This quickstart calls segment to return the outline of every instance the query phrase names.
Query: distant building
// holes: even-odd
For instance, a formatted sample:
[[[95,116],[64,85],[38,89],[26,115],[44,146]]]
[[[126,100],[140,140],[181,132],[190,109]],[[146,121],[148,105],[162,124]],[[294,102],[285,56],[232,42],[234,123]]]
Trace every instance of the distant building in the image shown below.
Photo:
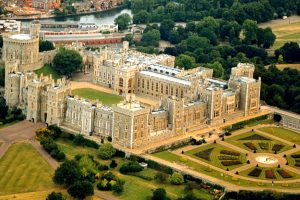
[[[20,21],[12,20],[0,20],[0,33],[3,32],[20,32],[21,27],[21,23]]]
[[[30,0],[30,7],[33,8],[43,10],[47,10],[54,9],[60,7],[61,3],[61,0]],[[27,0],[18,0],[17,3],[18,6],[27,7]]]

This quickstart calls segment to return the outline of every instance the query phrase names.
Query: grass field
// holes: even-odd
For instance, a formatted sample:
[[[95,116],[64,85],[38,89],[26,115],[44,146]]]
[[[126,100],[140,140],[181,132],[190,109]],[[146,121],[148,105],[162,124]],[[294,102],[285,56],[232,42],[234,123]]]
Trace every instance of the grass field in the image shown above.
[[[218,159],[218,156],[225,156],[222,154],[220,154],[220,151],[223,150],[227,150],[237,152],[229,148],[223,146],[219,144],[216,144],[212,143],[214,144],[205,145],[194,149],[189,151],[185,152],[185,154],[202,161],[223,169],[227,169],[231,170],[235,168],[239,167],[245,164],[247,160],[246,156],[243,154],[237,157],[240,162],[244,164],[242,164],[230,166],[224,166],[221,164],[221,160]],[[193,154],[206,150],[211,148],[214,148],[212,152],[210,157],[211,161],[206,160],[199,157]]]
[[[16,143],[11,146],[5,154],[0,160],[0,195],[13,194],[17,193],[26,192],[38,191],[53,188],[54,186],[52,178],[54,171],[51,167],[39,154],[30,144],[22,142],[23,143]]]
[[[45,65],[40,69],[35,70],[34,72],[38,75],[41,76],[39,75],[43,74],[43,76],[50,76],[48,75],[52,74],[52,78],[56,80],[61,78],[61,77],[56,70],[49,65],[47,64]]]
[[[277,38],[275,43],[272,49],[277,49],[281,47],[284,43],[292,41],[297,42],[300,44],[300,17],[298,16],[292,16],[285,20],[280,19],[276,20],[272,20],[272,21],[260,24],[259,26],[263,28],[270,27],[273,31]]]
[[[300,133],[295,132],[291,130],[286,129],[281,127],[263,127],[258,129],[264,132],[268,133],[275,136],[286,140],[300,145]]]
[[[293,148],[293,147],[279,141],[271,139],[267,137],[263,136],[264,137],[270,139],[268,140],[240,140],[246,137],[248,137],[254,134],[260,135],[260,134],[253,132],[248,132],[232,137],[229,138],[225,141],[227,142],[244,149],[252,152],[252,150],[247,147],[242,143],[245,143],[250,142],[254,144],[257,149],[257,153],[273,153],[272,148],[275,144],[285,145],[284,146],[280,151],[277,152],[279,153]],[[269,149],[261,149],[259,145],[259,143],[268,143]]]
[[[111,106],[111,105],[116,104],[123,100],[124,99],[120,96],[107,93],[99,91],[94,89],[86,88],[81,88],[83,89],[78,89],[72,90],[72,94],[75,95],[77,95],[84,98],[91,100],[97,100],[97,99],[103,103],[103,104]]]

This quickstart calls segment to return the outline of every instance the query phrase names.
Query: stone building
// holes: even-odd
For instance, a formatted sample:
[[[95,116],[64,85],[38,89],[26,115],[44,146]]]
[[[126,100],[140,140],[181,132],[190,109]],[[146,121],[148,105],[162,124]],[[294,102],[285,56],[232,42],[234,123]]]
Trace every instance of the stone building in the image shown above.
[[[92,102],[72,95],[70,83],[64,79],[54,81],[52,77],[36,76],[33,70],[37,68],[35,63],[46,63],[45,59],[40,61],[40,54],[27,58],[22,52],[18,52],[12,40],[15,36],[9,36],[4,40],[7,75],[5,91],[6,100],[10,106],[18,106],[26,113],[27,119],[33,122],[41,121],[49,124],[54,124],[71,129],[85,135],[94,135],[102,138],[111,136],[114,144],[127,148],[136,148],[171,137],[185,134],[212,125],[220,124],[231,118],[252,115],[260,111],[260,94],[261,80],[253,79],[254,65],[250,64],[240,64],[232,69],[229,81],[213,79],[213,70],[200,67],[190,70],[186,70],[175,67],[175,57],[166,55],[148,55],[130,50],[127,42],[120,48],[104,48],[93,54],[85,51],[78,45],[71,46],[83,55],[85,62],[94,72],[94,83],[111,89],[114,93],[125,97],[124,101],[111,107],[106,106],[99,102]],[[159,102],[157,106],[152,106],[135,101],[135,95],[155,99]],[[13,40],[25,49],[27,45],[34,45],[30,42],[23,42],[35,37],[33,32],[20,42],[19,36]],[[14,47],[13,52],[8,46]],[[46,61],[52,61],[49,56]],[[17,58],[14,62],[11,57]]]

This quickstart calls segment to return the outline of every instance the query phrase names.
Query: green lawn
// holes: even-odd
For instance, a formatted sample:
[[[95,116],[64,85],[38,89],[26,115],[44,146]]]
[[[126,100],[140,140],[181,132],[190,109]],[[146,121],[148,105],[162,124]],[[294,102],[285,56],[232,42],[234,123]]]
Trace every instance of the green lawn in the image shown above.
[[[245,164],[247,160],[247,159],[244,153],[239,156],[237,156],[238,160],[241,161],[242,164],[230,166],[226,166],[222,165],[221,160],[218,159],[219,156],[228,156],[230,155],[220,154],[220,151],[225,150],[233,151],[236,152],[236,151],[226,147],[219,144],[214,144],[214,143],[212,144],[204,145],[189,151],[185,152],[185,154],[197,159],[198,159],[209,164],[213,165],[222,169],[227,169],[231,170],[235,168],[239,167]],[[211,148],[213,148],[213,151],[211,152],[210,161],[203,159],[195,155],[195,153],[197,153]]]
[[[92,155],[96,157],[97,155],[97,149],[92,148],[88,147],[84,147],[76,146],[76,145],[71,142],[73,141],[63,139],[60,139],[56,140],[56,142],[57,146],[58,144],[59,149],[65,153],[67,158],[70,159],[74,159],[75,155],[80,154],[88,154]]]
[[[56,80],[61,78],[61,77],[57,71],[49,65],[47,64],[45,65],[41,68],[37,70],[35,70],[35,73],[40,76],[42,73],[44,77],[45,76],[49,76],[51,73],[53,78],[54,79]]]
[[[72,94],[75,95],[77,95],[84,98],[91,100],[97,100],[97,99],[103,103],[103,104],[111,106],[111,105],[116,104],[123,100],[123,97],[116,95],[111,94],[99,91],[94,89],[86,88],[81,88],[83,89],[78,89],[72,90]]]
[[[268,140],[240,140],[242,139],[250,136],[254,134],[260,135],[259,133],[253,132],[247,132],[233,137],[231,137],[225,140],[227,142],[244,149],[252,152],[253,150],[250,149],[243,144],[244,143],[253,143],[257,149],[257,153],[273,153],[272,148],[275,144],[284,145],[284,146],[278,153],[292,149],[293,147],[285,143],[279,142],[281,141],[274,140],[264,136],[263,137],[270,139]],[[269,147],[269,149],[261,149],[259,145],[259,143],[267,143]]]
[[[5,154],[0,160],[0,195],[12,194],[16,193],[37,191],[54,188],[52,178],[54,171],[51,167],[39,154],[30,144],[22,142],[23,143],[16,143],[11,146]]]
[[[265,127],[258,129],[260,130],[267,133],[271,134],[275,136],[286,140],[300,145],[300,133],[295,132],[281,127]]]

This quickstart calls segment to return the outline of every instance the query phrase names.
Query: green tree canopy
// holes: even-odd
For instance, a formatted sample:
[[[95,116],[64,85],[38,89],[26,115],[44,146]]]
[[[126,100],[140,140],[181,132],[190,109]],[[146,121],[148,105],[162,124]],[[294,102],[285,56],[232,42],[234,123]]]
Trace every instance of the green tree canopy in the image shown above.
[[[69,186],[75,182],[81,180],[82,176],[81,175],[81,171],[80,167],[76,161],[72,160],[67,160],[61,164],[56,170],[53,179],[54,183],[58,184],[59,185],[64,185]]]
[[[223,68],[221,63],[217,61],[216,62],[205,65],[205,67],[212,69],[213,69],[213,77],[218,78],[222,78],[224,75],[224,68]]]
[[[191,69],[196,67],[196,62],[195,58],[188,55],[182,54],[176,58],[176,65],[180,67],[182,67],[186,69]]]
[[[61,192],[53,192],[49,194],[46,200],[65,200],[65,199],[62,194]]]
[[[165,189],[163,188],[157,188],[157,189],[153,191],[153,193],[152,200],[167,200],[170,198],[167,198],[167,194]]]
[[[150,30],[143,34],[142,41],[145,47],[146,46],[152,46],[157,47],[159,45],[160,37],[160,33],[157,29],[154,29]]]
[[[3,46],[3,37],[4,36],[0,35],[0,48],[4,47]]]
[[[175,26],[175,22],[173,20],[167,19],[162,21],[160,26],[159,28],[161,35],[161,39],[166,40],[168,40],[171,32],[174,28]]]
[[[4,87],[5,85],[5,68],[0,66],[0,86]]]
[[[80,199],[85,199],[85,197],[90,196],[92,196],[94,193],[94,188],[92,183],[88,181],[77,181],[71,185],[68,190],[68,192],[72,197]]]
[[[6,101],[4,97],[2,96],[0,96],[0,119],[3,119],[7,116],[8,112],[8,106],[6,105]]]
[[[55,56],[53,61],[54,67],[60,74],[68,76],[72,76],[73,73],[79,70],[82,70],[83,66],[83,60],[81,56],[78,52],[74,50],[70,50],[62,48]]]
[[[115,150],[111,143],[106,143],[102,145],[99,148],[98,154],[101,159],[105,159],[106,160],[111,158],[115,155],[116,151],[116,148]]]
[[[41,41],[40,39],[39,46],[39,52],[48,51],[55,49],[55,48],[52,42],[45,40],[47,41]]]
[[[123,30],[127,29],[132,20],[131,16],[129,14],[125,13],[120,15],[114,20],[114,21],[116,25],[118,25],[119,30]]]
[[[174,172],[170,178],[170,180],[171,184],[178,185],[180,185],[184,183],[184,179],[181,173],[175,172]]]

